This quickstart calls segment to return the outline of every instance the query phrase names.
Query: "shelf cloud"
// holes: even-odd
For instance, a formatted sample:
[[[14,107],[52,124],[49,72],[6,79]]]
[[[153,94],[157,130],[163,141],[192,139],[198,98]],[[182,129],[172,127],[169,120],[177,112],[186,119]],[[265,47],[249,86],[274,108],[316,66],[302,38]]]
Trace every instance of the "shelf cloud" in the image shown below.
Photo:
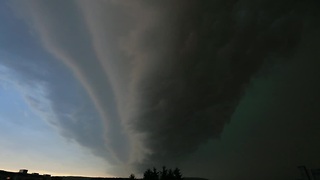
[[[45,50],[66,65],[80,85],[67,85],[67,80],[53,80],[46,76],[17,70],[17,72],[27,75],[28,79],[43,83],[47,94],[43,96],[50,108],[43,108],[43,101],[26,95],[26,99],[31,105],[47,114],[46,118],[59,130],[63,136],[74,140],[84,147],[91,149],[94,154],[120,166],[126,166],[141,171],[148,167],[165,165],[176,166],[187,158],[210,140],[219,139],[225,127],[230,121],[253,79],[270,74],[277,65],[290,64],[301,47],[301,43],[305,41],[305,34],[314,20],[311,14],[316,11],[311,8],[313,2],[291,1],[272,1],[262,0],[258,1],[234,0],[198,1],[118,1],[57,0],[53,1],[32,0],[28,1],[13,1],[11,5],[19,18],[26,22]],[[12,70],[19,66],[7,64]],[[52,72],[48,71],[50,76],[59,76]],[[74,94],[74,89],[83,89],[78,92]]]

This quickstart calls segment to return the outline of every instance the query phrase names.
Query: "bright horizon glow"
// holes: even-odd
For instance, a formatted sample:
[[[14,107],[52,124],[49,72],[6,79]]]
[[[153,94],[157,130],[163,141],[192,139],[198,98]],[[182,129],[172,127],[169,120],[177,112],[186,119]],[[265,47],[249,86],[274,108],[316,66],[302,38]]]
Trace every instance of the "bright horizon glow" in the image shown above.
[[[0,122],[3,126],[0,126],[0,133],[1,137],[0,142],[1,149],[0,150],[0,168],[4,170],[15,172],[19,171],[21,169],[28,169],[30,173],[50,174],[52,175],[101,177],[108,177],[113,176],[106,173],[108,166],[104,161],[92,155],[89,151],[82,148],[71,140],[67,141],[63,138],[56,134],[56,130],[51,126],[45,122],[29,108],[18,89],[11,83],[2,83],[2,89],[0,85],[0,96],[8,99],[0,102]],[[19,127],[14,127],[15,122],[21,124]],[[21,120],[29,122],[26,124],[22,124]],[[11,130],[17,129],[17,131],[13,131]]]

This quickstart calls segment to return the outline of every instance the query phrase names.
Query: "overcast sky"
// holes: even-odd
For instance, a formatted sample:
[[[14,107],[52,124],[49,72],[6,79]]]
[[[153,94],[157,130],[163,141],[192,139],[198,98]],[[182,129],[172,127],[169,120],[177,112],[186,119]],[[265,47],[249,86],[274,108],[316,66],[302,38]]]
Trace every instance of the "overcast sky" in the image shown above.
[[[0,1],[0,169],[15,171],[25,168],[33,172],[47,173],[59,175],[112,176],[128,177],[132,173],[139,174],[147,168],[166,166],[170,168],[180,167],[185,176],[224,180],[255,179],[292,179],[300,177],[297,166],[304,165],[310,168],[320,168],[320,84],[320,43],[319,3],[315,1],[269,0],[250,1],[242,0],[139,1],[109,0],[25,0]]]

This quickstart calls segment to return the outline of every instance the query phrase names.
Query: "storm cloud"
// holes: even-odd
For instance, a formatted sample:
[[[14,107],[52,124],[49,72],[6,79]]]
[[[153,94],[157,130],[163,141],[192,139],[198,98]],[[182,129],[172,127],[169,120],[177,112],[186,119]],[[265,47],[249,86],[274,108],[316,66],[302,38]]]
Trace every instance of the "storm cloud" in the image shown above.
[[[15,1],[11,4],[19,17],[27,22],[40,40],[45,49],[70,68],[85,89],[103,121],[92,123],[91,119],[81,114],[75,117],[78,121],[71,124],[61,121],[64,117],[58,116],[56,120],[60,122],[57,127],[67,129],[80,144],[90,148],[100,156],[112,157],[120,164],[132,166],[140,171],[149,166],[177,165],[204,144],[210,140],[219,138],[225,126],[230,120],[253,79],[262,76],[267,76],[275,66],[289,64],[296,55],[304,36],[315,21],[317,2],[259,0],[257,1],[236,0],[190,1],[89,1],[84,0],[72,1],[38,1],[34,0],[29,2]],[[66,94],[58,89],[52,89],[53,93],[47,98],[58,103],[60,98],[67,98],[72,92]],[[61,112],[67,109],[53,103],[54,112]],[[102,124],[104,129],[96,132],[94,128]],[[104,154],[104,150],[110,152]]]

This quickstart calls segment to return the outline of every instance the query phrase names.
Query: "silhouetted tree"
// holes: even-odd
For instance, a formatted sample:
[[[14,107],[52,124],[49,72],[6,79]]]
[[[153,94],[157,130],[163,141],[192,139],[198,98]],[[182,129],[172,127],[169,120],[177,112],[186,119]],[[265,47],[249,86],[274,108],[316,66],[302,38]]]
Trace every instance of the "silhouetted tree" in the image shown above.
[[[162,172],[160,174],[160,180],[166,180],[167,179],[168,171],[164,165],[162,168]]]
[[[152,180],[159,180],[159,173],[155,167],[154,166],[152,173]]]
[[[167,180],[174,180],[175,179],[174,176],[173,171],[170,169],[169,169],[167,177]]]
[[[130,180],[132,180],[136,179],[134,174],[131,174],[129,177]]]
[[[181,172],[179,168],[175,168],[173,172],[175,180],[182,180],[182,176]]]
[[[157,170],[154,166],[153,170],[149,169],[148,169],[144,172],[144,176],[143,179],[146,180],[182,180],[182,174],[179,168],[175,168],[174,170],[170,169],[167,169],[164,165],[162,168],[162,171],[157,171]]]
[[[144,176],[143,179],[148,180],[152,180],[153,176],[153,172],[149,169],[148,169],[144,172]]]

